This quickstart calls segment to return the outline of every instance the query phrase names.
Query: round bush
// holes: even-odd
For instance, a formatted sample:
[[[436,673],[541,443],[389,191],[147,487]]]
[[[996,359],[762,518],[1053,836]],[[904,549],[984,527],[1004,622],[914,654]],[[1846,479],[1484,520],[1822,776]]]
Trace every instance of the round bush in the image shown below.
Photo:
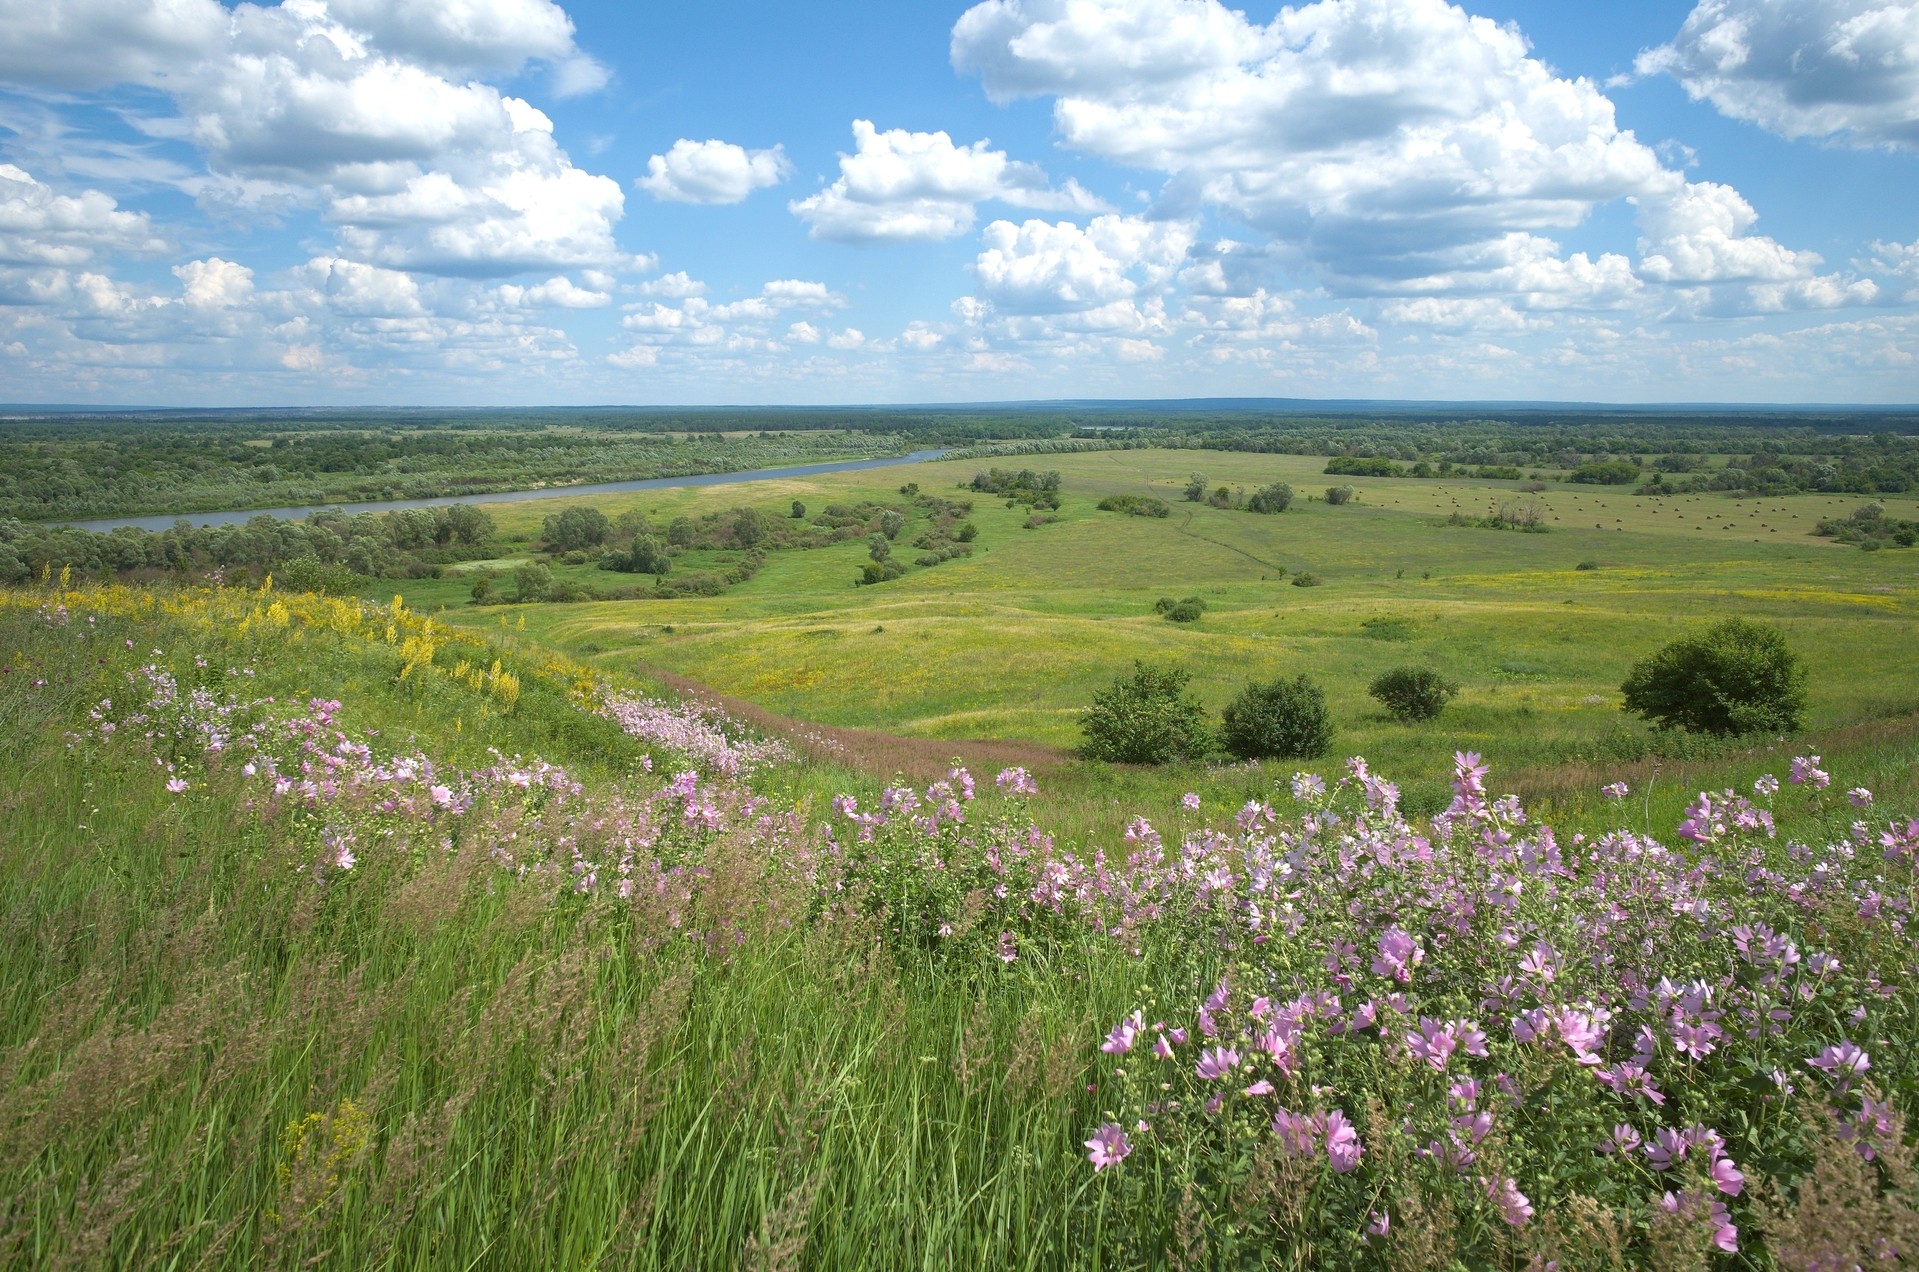
[[[1207,751],[1210,741],[1201,705],[1183,694],[1190,675],[1179,668],[1136,662],[1133,675],[1118,677],[1107,690],[1094,693],[1092,704],[1082,719],[1083,752],[1088,758],[1123,763],[1157,764],[1200,757]]]
[[[1423,667],[1405,666],[1386,671],[1369,685],[1369,694],[1380,702],[1394,718],[1403,721],[1421,721],[1436,718],[1459,690],[1459,686],[1432,669]]]
[[[1289,758],[1316,758],[1331,749],[1333,729],[1322,690],[1303,674],[1295,679],[1248,684],[1223,711],[1222,745],[1239,759]]]
[[[1673,642],[1634,666],[1622,687],[1626,710],[1640,715],[1662,728],[1719,735],[1793,731],[1801,726],[1806,704],[1806,669],[1776,626],[1729,618],[1696,637]]]
[[[1195,598],[1188,598],[1177,603],[1166,612],[1165,616],[1168,620],[1179,623],[1188,623],[1198,621],[1205,609],[1204,603]]]

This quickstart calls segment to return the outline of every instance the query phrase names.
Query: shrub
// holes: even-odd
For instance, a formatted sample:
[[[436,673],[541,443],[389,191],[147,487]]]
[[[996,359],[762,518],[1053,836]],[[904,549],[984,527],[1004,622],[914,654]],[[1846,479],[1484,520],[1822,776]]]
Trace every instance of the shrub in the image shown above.
[[[1321,585],[1323,580],[1316,574],[1308,571],[1303,571],[1294,575],[1291,580],[1292,585],[1298,587],[1312,587]]]
[[[1273,484],[1260,489],[1248,500],[1247,507],[1252,512],[1266,514],[1275,514],[1283,512],[1290,506],[1294,496],[1293,488],[1283,482]]]
[[[653,536],[643,534],[636,536],[627,551],[610,553],[600,561],[602,569],[626,573],[664,575],[671,570],[671,556]]]
[[[1326,488],[1325,499],[1327,504],[1335,506],[1347,504],[1355,498],[1357,493],[1354,487],[1347,485]]]
[[[793,500],[791,503],[791,510],[790,514],[793,519],[804,519],[807,514],[806,504],[799,500]]]
[[[1097,506],[1099,510],[1121,512],[1129,515],[1163,518],[1170,516],[1171,507],[1157,497],[1125,494],[1110,496],[1100,501]]]
[[[1331,748],[1333,731],[1322,690],[1303,674],[1295,679],[1248,684],[1224,710],[1221,740],[1227,750],[1239,759],[1312,758],[1323,755]]]
[[[603,513],[593,507],[577,506],[567,508],[543,519],[542,537],[548,551],[561,553],[597,546],[604,542],[610,530],[610,523]]]
[[[759,543],[765,536],[766,528],[763,520],[756,509],[749,507],[742,507],[734,514],[733,531],[735,542],[744,547],[751,547]]]
[[[1198,503],[1204,501],[1206,494],[1206,481],[1203,475],[1195,473],[1190,478],[1182,493],[1185,501]]]
[[[1580,562],[1574,567],[1578,571],[1595,571],[1599,569],[1599,565],[1596,561],[1588,559]]]
[[[1367,691],[1396,719],[1407,722],[1429,720],[1437,717],[1459,690],[1459,686],[1431,668],[1404,666],[1387,671],[1372,681]]]
[[[517,599],[524,602],[542,601],[547,598],[553,587],[552,575],[548,566],[539,562],[527,562],[517,568],[514,575]]]
[[[1673,642],[1635,665],[1623,685],[1624,709],[1644,717],[1661,728],[1719,735],[1796,730],[1801,724],[1806,704],[1804,664],[1788,647],[1783,633],[1775,626],[1731,618],[1715,625],[1698,636]]]
[[[1189,597],[1175,604],[1164,615],[1170,622],[1187,623],[1197,621],[1204,612],[1206,607],[1203,601],[1196,597]]]
[[[891,543],[885,536],[876,534],[869,538],[869,554],[874,562],[883,563],[889,560],[891,555]]]
[[[1203,707],[1183,693],[1190,676],[1180,668],[1136,662],[1132,675],[1118,677],[1107,690],[1094,693],[1092,704],[1082,717],[1083,751],[1087,758],[1125,763],[1156,764],[1202,756],[1210,744]]]
[[[1621,485],[1636,482],[1642,473],[1636,464],[1622,461],[1599,461],[1580,465],[1569,474],[1567,480],[1572,483]]]

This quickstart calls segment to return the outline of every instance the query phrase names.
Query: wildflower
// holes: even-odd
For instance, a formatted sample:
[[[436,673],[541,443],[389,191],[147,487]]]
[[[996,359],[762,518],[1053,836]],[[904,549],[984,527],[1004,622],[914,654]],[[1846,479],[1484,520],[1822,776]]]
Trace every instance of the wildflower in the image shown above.
[[[436,806],[444,808],[452,806],[453,794],[450,788],[443,785],[434,785],[429,788],[429,794],[432,801]]]
[[[1765,774],[1754,782],[1754,793],[1763,798],[1768,798],[1777,794],[1780,788],[1780,784],[1777,778],[1770,774]]]
[[[1133,1151],[1123,1130],[1115,1123],[1103,1123],[1093,1137],[1084,1143],[1090,1160],[1096,1172],[1111,1166],[1116,1166]]]
[[[1099,1048],[1109,1054],[1122,1055],[1130,1051],[1143,1021],[1137,1012],[1116,1025]]]
[[[1038,794],[1038,786],[1024,767],[1010,767],[1001,771],[996,778],[996,786],[1007,796],[1032,796]]]
[[[1423,962],[1424,952],[1420,942],[1402,929],[1396,927],[1387,931],[1377,942],[1377,955],[1370,966],[1375,975],[1390,977],[1402,983],[1410,982],[1413,968]]]
[[[1510,1226],[1517,1228],[1525,1227],[1534,1214],[1534,1209],[1526,1195],[1518,1187],[1516,1181],[1509,1177],[1499,1177],[1491,1180],[1483,1179],[1479,1180],[1488,1196],[1500,1209],[1502,1219]]]
[[[1406,1034],[1407,1044],[1414,1056],[1424,1061],[1436,1072],[1444,1072],[1450,1054],[1457,1048],[1458,1042],[1450,1025],[1443,1025],[1431,1019],[1422,1018],[1417,1029]]]
[[[1600,1145],[1600,1152],[1614,1155],[1625,1156],[1641,1147],[1642,1140],[1636,1129],[1627,1124],[1618,1124],[1613,1129],[1607,1140]]]
[[[1240,1062],[1240,1057],[1237,1050],[1222,1046],[1203,1051],[1195,1067],[1197,1076],[1206,1080],[1217,1080],[1228,1075],[1236,1069]]]
[[[1200,796],[1195,792],[1189,791],[1181,797],[1181,807],[1188,811],[1198,811],[1201,805]]]
[[[1828,1046],[1815,1056],[1804,1061],[1808,1066],[1822,1071],[1844,1083],[1855,1075],[1862,1074],[1870,1068],[1869,1055],[1852,1042],[1843,1040],[1836,1046]]]
[[[1390,1212],[1369,1212],[1369,1219],[1366,1230],[1368,1242],[1373,1238],[1383,1238],[1388,1235],[1390,1228]]]
[[[1802,757],[1796,757],[1791,760],[1789,780],[1796,785],[1809,785],[1816,790],[1824,789],[1830,785],[1831,780],[1830,775],[1819,768],[1821,757],[1817,755]]]
[[[1017,939],[1011,931],[1002,931],[998,938],[997,945],[997,956],[1004,964],[1010,964],[1017,960]]]
[[[1863,809],[1871,807],[1874,799],[1873,794],[1869,789],[1862,787],[1855,787],[1846,792],[1849,802],[1855,807]]]
[[[1251,1097],[1258,1097],[1273,1094],[1276,1088],[1269,1080],[1261,1079],[1244,1088],[1242,1094]]]
[[[1302,802],[1323,797],[1326,790],[1324,779],[1318,775],[1301,772],[1294,774],[1291,780],[1291,790],[1295,799]]]
[[[175,794],[184,793],[190,785],[186,779],[176,777],[169,779],[166,783],[166,788],[168,792]]]
[[[1325,1114],[1324,1125],[1327,1154],[1332,1167],[1336,1173],[1346,1173],[1356,1168],[1363,1156],[1364,1150],[1354,1127],[1341,1110],[1335,1109]]]
[[[1630,786],[1625,782],[1621,781],[1609,784],[1601,788],[1601,793],[1604,798],[1615,801],[1624,799],[1630,792]]]

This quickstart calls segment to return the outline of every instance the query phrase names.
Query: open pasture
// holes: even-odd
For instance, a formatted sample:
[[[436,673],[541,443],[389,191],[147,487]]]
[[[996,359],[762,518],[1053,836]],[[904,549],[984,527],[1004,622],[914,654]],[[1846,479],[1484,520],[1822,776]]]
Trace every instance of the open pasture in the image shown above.
[[[1062,472],[1064,500],[1055,523],[1024,530],[1030,510],[956,488],[990,462],[958,459],[904,469],[592,501],[610,516],[637,506],[657,522],[745,502],[781,514],[789,503],[895,499],[899,483],[973,501],[977,554],[877,586],[855,587],[866,544],[772,554],[756,577],[718,597],[448,611],[453,622],[525,624],[526,635],[613,669],[664,669],[795,719],[929,739],[1005,738],[1071,748],[1088,698],[1138,658],[1175,662],[1192,672],[1194,692],[1216,710],[1247,680],[1307,672],[1324,686],[1338,725],[1337,754],[1365,754],[1386,772],[1440,772],[1453,749],[1476,748],[1504,770],[1646,756],[1647,731],[1618,711],[1618,688],[1632,662],[1693,625],[1734,614],[1779,623],[1812,667],[1810,728],[1820,732],[1919,712],[1919,551],[1862,552],[1810,534],[1819,519],[1850,514],[1863,496],[1638,498],[1624,489],[1554,484],[1535,494],[1519,482],[1323,476],[1323,458],[1194,451],[1118,450],[991,461]],[[1391,722],[1365,692],[1379,671],[1406,663],[1436,666],[1464,687],[1441,720],[1422,727]],[[1277,480],[1298,493],[1287,513],[1265,516],[1181,501],[1192,473],[1247,492]],[[1453,513],[1476,519],[1504,505],[1537,504],[1547,534],[1447,524]],[[1094,505],[1110,494],[1152,494],[1174,505],[1167,519],[1102,513]],[[1208,603],[1201,621],[1177,625],[1154,614],[1155,599],[1191,595]],[[502,538],[532,540],[542,508],[500,508]],[[407,593],[417,603],[455,599],[451,581],[423,581]],[[1320,498],[1328,485],[1353,485],[1357,501],[1333,507]],[[1318,576],[1319,586],[1291,585],[1302,571]]]

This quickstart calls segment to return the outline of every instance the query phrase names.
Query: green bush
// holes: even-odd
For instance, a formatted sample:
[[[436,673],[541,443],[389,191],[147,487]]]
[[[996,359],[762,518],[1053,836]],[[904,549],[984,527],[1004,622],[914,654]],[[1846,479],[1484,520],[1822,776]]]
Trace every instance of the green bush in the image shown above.
[[[1170,621],[1181,623],[1188,623],[1196,621],[1202,616],[1206,607],[1203,601],[1196,597],[1189,597],[1175,604],[1166,612],[1165,617]]]
[[[671,570],[671,557],[666,548],[650,535],[637,535],[628,549],[609,553],[601,561],[601,569],[625,573],[664,575]]]
[[[1332,746],[1333,728],[1322,690],[1303,674],[1294,679],[1248,684],[1224,710],[1221,740],[1227,751],[1241,759],[1292,758],[1310,759],[1326,754]]]
[[[562,553],[600,545],[604,542],[611,528],[609,521],[597,508],[575,505],[543,519],[542,537],[548,551]]]
[[[1402,666],[1385,672],[1370,683],[1368,692],[1396,719],[1403,721],[1421,721],[1436,718],[1459,690],[1459,686],[1428,667]]]
[[[1264,514],[1275,514],[1283,512],[1290,506],[1294,496],[1293,490],[1288,484],[1281,482],[1264,487],[1255,493],[1247,502],[1247,509],[1253,512]]]
[[[1804,662],[1788,648],[1783,633],[1775,626],[1731,618],[1715,625],[1698,636],[1673,642],[1635,665],[1623,685],[1624,709],[1644,717],[1661,728],[1719,735],[1793,731],[1801,726],[1806,705]]]
[[[516,597],[519,601],[530,602],[546,600],[553,587],[553,579],[549,566],[539,562],[528,562],[518,567],[515,572]]]
[[[1292,576],[1291,585],[1298,587],[1312,587],[1321,585],[1323,581],[1318,575],[1309,571],[1302,571]]]
[[[806,506],[801,500],[793,500],[791,503],[791,512],[790,514],[793,519],[804,519],[806,516]]]
[[[1621,485],[1636,482],[1642,473],[1636,464],[1622,461],[1599,461],[1580,465],[1569,474],[1567,480],[1572,483]]]
[[[1082,717],[1083,753],[1087,758],[1122,763],[1157,764],[1203,756],[1210,744],[1203,707],[1183,694],[1190,677],[1180,668],[1136,662],[1133,675],[1118,677],[1107,690],[1094,693],[1092,704]]]
[[[1346,504],[1352,501],[1357,495],[1356,489],[1349,485],[1328,487],[1325,493],[1325,502],[1330,505],[1337,506]]]

